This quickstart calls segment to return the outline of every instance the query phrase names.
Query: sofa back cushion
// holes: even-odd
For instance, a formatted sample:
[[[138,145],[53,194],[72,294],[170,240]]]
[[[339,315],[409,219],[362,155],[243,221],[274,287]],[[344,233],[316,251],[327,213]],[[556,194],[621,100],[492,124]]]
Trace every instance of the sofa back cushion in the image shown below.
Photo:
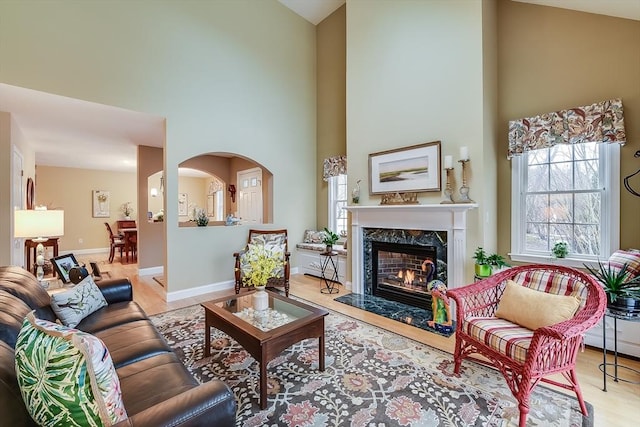
[[[27,314],[31,312],[31,308],[26,305],[23,301],[13,295],[1,290],[0,291],[0,341],[5,342],[10,348],[15,348],[16,340],[24,319]]]
[[[12,266],[0,267],[0,289],[12,294],[19,298],[32,309],[38,309],[50,305],[50,299],[49,295],[43,287],[38,282],[35,276],[20,267]]]
[[[23,402],[16,376],[15,369],[15,356],[14,349],[4,342],[0,342],[0,413],[2,417],[0,424],[8,426],[37,426],[30,416]]]

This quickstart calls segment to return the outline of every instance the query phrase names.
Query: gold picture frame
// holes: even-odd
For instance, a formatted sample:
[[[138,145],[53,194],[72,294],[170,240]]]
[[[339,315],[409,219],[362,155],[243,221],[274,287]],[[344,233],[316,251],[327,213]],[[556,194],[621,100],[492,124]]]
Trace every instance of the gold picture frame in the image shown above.
[[[391,150],[373,153],[369,154],[369,191],[370,195],[383,194],[430,192],[441,191],[441,171],[440,140]]]

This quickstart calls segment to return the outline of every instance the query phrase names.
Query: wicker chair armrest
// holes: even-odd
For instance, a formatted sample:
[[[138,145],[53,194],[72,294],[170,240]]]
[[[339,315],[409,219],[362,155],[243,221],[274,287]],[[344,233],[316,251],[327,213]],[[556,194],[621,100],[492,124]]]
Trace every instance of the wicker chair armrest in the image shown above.
[[[505,274],[505,271],[460,288],[451,289],[447,291],[447,296],[451,297],[456,303],[456,315],[459,322],[470,316],[491,316],[494,314],[503,291],[506,278],[511,276]]]

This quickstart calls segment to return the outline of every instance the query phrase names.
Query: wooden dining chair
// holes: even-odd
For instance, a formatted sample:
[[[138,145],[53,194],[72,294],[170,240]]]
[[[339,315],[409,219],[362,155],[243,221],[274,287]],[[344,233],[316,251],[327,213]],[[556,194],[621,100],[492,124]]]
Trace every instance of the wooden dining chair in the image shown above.
[[[124,242],[123,236],[114,234],[108,222],[104,223],[109,234],[110,246],[109,263],[112,263],[115,255],[116,248],[119,248],[120,253],[120,257],[122,260],[123,251],[125,244],[125,240]]]

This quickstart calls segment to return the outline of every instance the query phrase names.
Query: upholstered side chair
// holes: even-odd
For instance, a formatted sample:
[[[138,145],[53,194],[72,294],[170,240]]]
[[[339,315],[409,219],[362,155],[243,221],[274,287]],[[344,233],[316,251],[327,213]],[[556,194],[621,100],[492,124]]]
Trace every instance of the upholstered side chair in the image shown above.
[[[583,414],[588,415],[575,369],[577,355],[583,341],[583,334],[603,318],[606,306],[605,293],[592,277],[578,270],[555,265],[529,265],[509,269],[467,286],[449,290],[446,294],[456,302],[456,340],[454,358],[455,362],[454,373],[461,376],[461,362],[466,358],[495,367],[502,373],[512,393],[518,402],[520,415],[519,426],[525,427],[527,416],[530,410],[529,398],[532,391],[540,381],[555,385],[575,392]],[[561,374],[564,380],[553,380],[547,377],[553,374]],[[473,358],[472,354],[484,355],[488,360]]]
[[[268,279],[267,288],[284,288],[285,294],[288,298],[290,285],[289,281],[290,275],[290,254],[288,250],[288,238],[286,229],[272,230],[262,230],[250,229],[249,233],[247,245],[242,251],[234,253],[235,263],[235,291],[237,295],[241,288],[247,286],[246,277],[250,267],[248,264],[248,257],[249,251],[253,245],[264,247],[269,251],[282,257],[282,267],[277,269],[272,276]]]

